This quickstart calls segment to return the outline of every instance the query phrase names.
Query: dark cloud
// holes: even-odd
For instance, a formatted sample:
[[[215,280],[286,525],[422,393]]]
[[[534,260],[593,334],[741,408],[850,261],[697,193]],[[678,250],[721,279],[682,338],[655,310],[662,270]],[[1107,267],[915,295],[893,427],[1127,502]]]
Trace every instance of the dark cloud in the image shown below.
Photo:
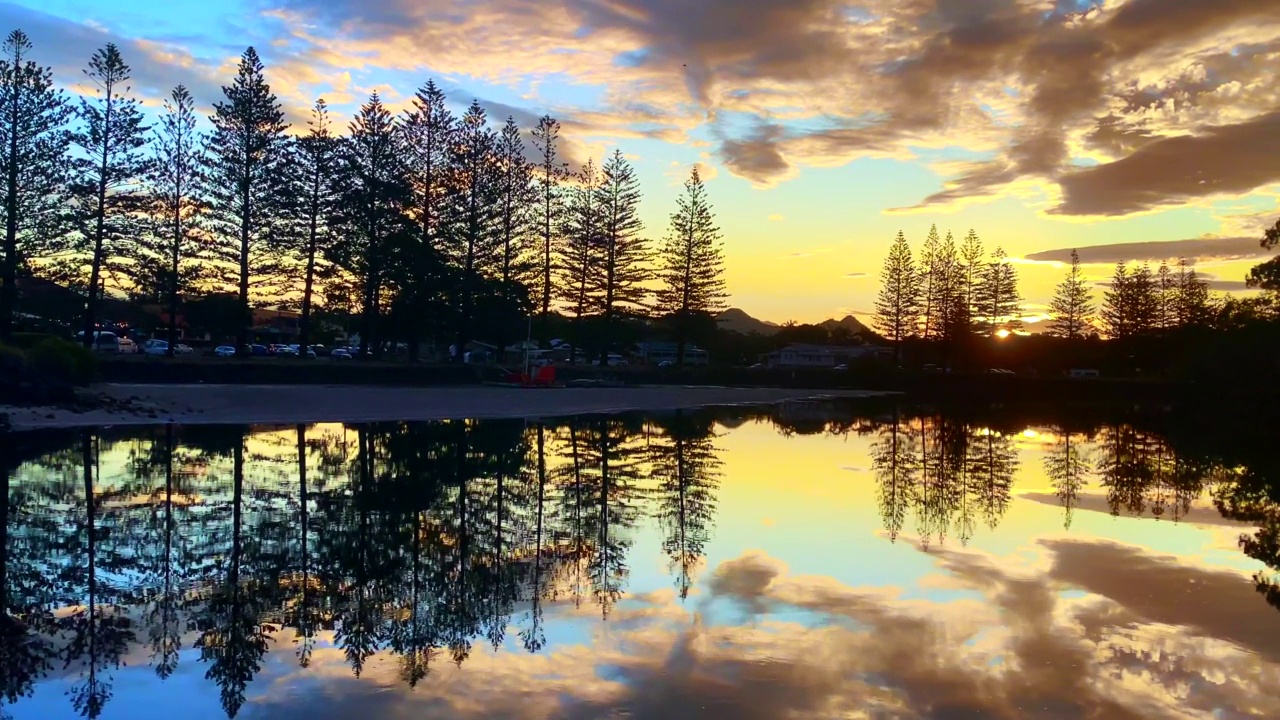
[[[1057,214],[1078,215],[1123,215],[1213,195],[1244,193],[1280,179],[1280,111],[1234,125],[1211,127],[1199,136],[1186,135],[1149,142],[1121,160],[1065,174],[1060,179],[1063,195],[1063,203],[1052,211]]]
[[[847,279],[856,279],[868,277],[868,273],[864,272],[853,272],[843,275]]]
[[[870,155],[904,155],[917,145],[964,144],[995,155],[990,160],[963,165],[940,189],[909,209],[918,210],[1001,196],[1020,180],[1062,184],[1062,215],[1122,215],[1216,194],[1241,194],[1280,178],[1274,75],[1275,31],[1280,32],[1280,0],[1132,0],[1118,5],[1076,0],[868,0],[855,6],[838,0],[701,0],[691,7],[688,0],[441,0],[429,4],[404,0],[283,0],[273,3],[362,42],[362,52],[382,40],[402,58],[404,47],[425,47],[424,66],[447,53],[458,70],[469,53],[483,59],[489,75],[523,70],[501,67],[520,28],[530,28],[528,46],[542,48],[534,73],[591,76],[588,82],[607,86],[602,111],[623,119],[612,128],[647,137],[682,140],[688,128],[709,122],[727,169],[764,187],[794,176],[802,166],[832,166]],[[1105,164],[1082,170],[1072,163],[1083,150]],[[605,53],[604,68],[579,60],[590,53]]]
[[[1122,243],[1080,247],[1074,248],[1083,264],[1112,264],[1135,261],[1139,262],[1173,260],[1186,257],[1190,262],[1216,260],[1244,260],[1269,256],[1268,252],[1261,248],[1259,238],[1235,237],[1231,238],[1203,238],[1169,241]],[[1026,260],[1069,263],[1073,248],[1059,248],[1026,255]]]
[[[785,131],[779,126],[766,124],[759,126],[750,137],[742,140],[727,139],[722,142],[719,149],[720,160],[735,174],[760,185],[767,185],[792,172],[792,165],[780,154],[779,143]]]

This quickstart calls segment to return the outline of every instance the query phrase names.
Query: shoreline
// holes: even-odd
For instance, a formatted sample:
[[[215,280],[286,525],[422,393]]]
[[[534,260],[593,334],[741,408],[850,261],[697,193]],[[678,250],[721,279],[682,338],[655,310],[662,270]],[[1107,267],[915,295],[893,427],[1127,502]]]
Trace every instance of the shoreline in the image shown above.
[[[184,425],[413,422],[459,419],[525,418],[648,412],[742,405],[770,405],[784,402],[828,398],[872,398],[895,394],[881,391],[726,387],[714,386],[646,386],[623,388],[581,388],[525,389],[482,386],[448,387],[401,387],[346,385],[105,384],[90,388],[95,394],[128,406],[130,410],[102,409],[79,411],[65,408],[0,406],[0,414],[8,414],[11,432],[85,428],[103,426],[180,424]]]

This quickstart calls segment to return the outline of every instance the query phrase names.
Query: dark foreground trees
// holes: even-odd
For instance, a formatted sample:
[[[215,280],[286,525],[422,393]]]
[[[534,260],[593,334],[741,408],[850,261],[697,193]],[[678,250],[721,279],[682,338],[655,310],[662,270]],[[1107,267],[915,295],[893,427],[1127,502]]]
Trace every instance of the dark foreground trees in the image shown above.
[[[22,32],[13,32],[0,57],[0,164],[5,232],[0,259],[0,340],[9,337],[17,310],[17,284],[24,275],[38,274],[68,284],[85,302],[77,319],[90,343],[101,318],[104,299],[123,296],[159,311],[172,352],[184,328],[211,317],[201,307],[236,305],[204,328],[221,344],[234,335],[238,353],[279,328],[254,327],[258,308],[300,311],[296,337],[303,346],[338,333],[332,319],[358,332],[369,355],[406,345],[410,359],[451,340],[457,358],[496,341],[498,356],[537,323],[544,344],[556,313],[568,314],[591,348],[579,347],[578,358],[607,356],[630,345],[641,325],[675,337],[680,360],[699,329],[707,329],[726,298],[723,249],[706,187],[695,168],[675,211],[661,255],[653,255],[640,220],[641,189],[638,172],[620,149],[603,162],[567,163],[572,151],[554,117],[544,115],[534,128],[521,128],[512,117],[498,129],[478,100],[456,116],[449,97],[432,80],[422,85],[405,114],[393,118],[376,95],[363,107],[345,135],[333,127],[324,98],[315,101],[307,129],[293,134],[256,49],[247,48],[213,108],[209,134],[199,132],[198,99],[181,86],[171,92],[154,130],[148,133],[137,102],[129,97],[130,69],[112,44],[95,53],[87,75],[93,87],[74,113],[46,68],[30,61],[31,43]]]

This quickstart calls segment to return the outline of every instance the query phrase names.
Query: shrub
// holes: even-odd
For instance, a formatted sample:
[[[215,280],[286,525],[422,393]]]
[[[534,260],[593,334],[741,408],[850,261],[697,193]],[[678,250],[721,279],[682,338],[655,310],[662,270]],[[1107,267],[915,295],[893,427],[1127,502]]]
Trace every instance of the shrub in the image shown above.
[[[47,340],[55,340],[60,339],[59,336],[45,333],[25,332],[13,333],[9,343],[10,346],[24,351],[28,350],[41,343]]]
[[[9,378],[13,379],[24,378],[29,374],[28,360],[25,353],[15,347],[7,345],[0,345],[0,378]]]
[[[25,352],[27,359],[33,370],[49,381],[77,385],[86,385],[93,381],[96,375],[96,359],[92,352],[82,345],[63,339],[51,336],[46,336],[33,343]]]

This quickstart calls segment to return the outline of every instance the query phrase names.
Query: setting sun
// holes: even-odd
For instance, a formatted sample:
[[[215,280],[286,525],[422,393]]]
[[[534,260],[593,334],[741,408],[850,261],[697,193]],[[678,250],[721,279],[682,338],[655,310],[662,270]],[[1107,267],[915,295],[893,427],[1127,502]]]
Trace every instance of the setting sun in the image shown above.
[[[1007,329],[1001,329],[996,332],[996,336],[1001,339],[1004,339],[1008,337],[1013,333]]]

